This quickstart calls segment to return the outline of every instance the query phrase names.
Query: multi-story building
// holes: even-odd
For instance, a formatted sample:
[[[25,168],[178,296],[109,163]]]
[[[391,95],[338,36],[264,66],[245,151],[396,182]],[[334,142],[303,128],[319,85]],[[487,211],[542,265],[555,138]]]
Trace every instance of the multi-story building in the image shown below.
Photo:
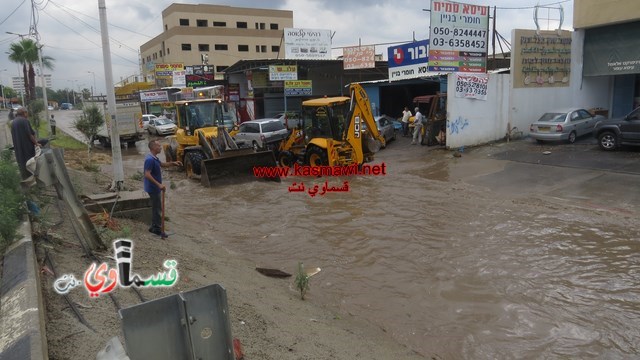
[[[24,84],[24,80],[22,76],[17,77],[11,77],[12,83],[12,87],[16,92],[21,93],[25,92]],[[52,89],[52,81],[51,74],[45,74],[44,77],[45,83],[47,88]],[[35,83],[37,87],[42,87],[42,80],[40,76],[36,74],[35,79]]]
[[[150,81],[154,81],[154,72],[157,64],[205,65],[215,73],[219,74],[229,66],[242,59],[274,59],[283,56],[282,45],[283,29],[293,27],[293,11],[233,7],[217,5],[191,4],[179,4],[173,3],[162,12],[163,32],[140,47],[141,59],[141,73]]]

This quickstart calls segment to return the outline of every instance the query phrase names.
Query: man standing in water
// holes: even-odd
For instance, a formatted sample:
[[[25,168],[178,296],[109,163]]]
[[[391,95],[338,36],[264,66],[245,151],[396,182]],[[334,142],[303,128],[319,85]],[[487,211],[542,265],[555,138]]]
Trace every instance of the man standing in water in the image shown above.
[[[178,166],[182,166],[181,161],[165,162],[161,162],[157,156],[162,152],[162,147],[158,140],[151,140],[148,145],[150,152],[145,158],[144,165],[144,191],[148,193],[151,199],[152,211],[152,217],[149,232],[160,236],[164,238],[168,237],[162,228],[162,207],[163,207],[161,195],[166,190],[166,186],[162,182],[162,174],[161,167]]]

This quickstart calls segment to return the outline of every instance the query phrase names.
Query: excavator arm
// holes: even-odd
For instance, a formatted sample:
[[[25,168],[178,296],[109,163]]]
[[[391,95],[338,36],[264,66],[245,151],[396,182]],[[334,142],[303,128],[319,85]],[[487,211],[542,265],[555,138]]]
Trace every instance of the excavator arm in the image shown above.
[[[379,132],[373,116],[370,103],[367,94],[360,84],[355,83],[350,85],[351,102],[350,109],[350,117],[347,131],[345,135],[346,141],[353,146],[357,164],[361,164],[365,162],[367,153],[373,153],[378,151],[381,145],[385,145],[385,139]],[[366,128],[372,139],[362,138],[368,135],[363,131],[362,125],[365,124]]]

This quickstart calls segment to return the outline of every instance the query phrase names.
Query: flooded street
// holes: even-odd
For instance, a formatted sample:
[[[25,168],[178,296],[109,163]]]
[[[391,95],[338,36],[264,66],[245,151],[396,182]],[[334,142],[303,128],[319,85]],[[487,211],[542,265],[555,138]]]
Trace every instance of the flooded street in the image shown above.
[[[638,175],[623,173],[612,175],[596,170],[530,165],[494,159],[485,147],[469,151],[454,159],[448,151],[408,145],[409,139],[400,138],[376,155],[376,163],[386,163],[387,175],[340,178],[289,177],[281,183],[257,182],[208,189],[176,172],[168,177],[177,187],[168,193],[169,229],[178,232],[177,241],[184,241],[184,250],[200,260],[209,243],[222,245],[229,251],[253,260],[257,266],[271,267],[293,272],[298,261],[323,270],[312,278],[309,301],[326,306],[342,317],[354,316],[365,319],[426,358],[438,356],[443,359],[530,358],[635,358],[640,352],[640,261],[639,194],[636,186],[625,195],[615,192],[591,189],[596,181],[637,183]],[[330,186],[348,182],[351,190],[314,196],[287,190],[295,182],[322,186],[326,180]],[[132,154],[125,156],[125,164],[141,167],[142,159],[128,159]]]

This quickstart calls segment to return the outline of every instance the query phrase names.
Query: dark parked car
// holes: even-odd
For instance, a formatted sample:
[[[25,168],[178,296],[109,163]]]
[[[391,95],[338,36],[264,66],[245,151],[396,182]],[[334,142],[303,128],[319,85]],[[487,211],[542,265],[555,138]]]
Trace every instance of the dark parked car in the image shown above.
[[[600,148],[608,151],[615,150],[621,146],[619,145],[640,145],[640,106],[624,117],[604,120],[597,123],[594,130],[594,134],[598,141]]]

